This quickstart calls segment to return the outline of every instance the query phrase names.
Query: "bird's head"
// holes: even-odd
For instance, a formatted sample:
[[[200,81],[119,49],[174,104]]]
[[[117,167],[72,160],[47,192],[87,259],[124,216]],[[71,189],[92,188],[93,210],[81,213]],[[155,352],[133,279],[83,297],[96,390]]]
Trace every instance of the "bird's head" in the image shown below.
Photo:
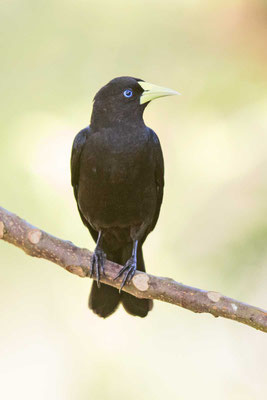
[[[143,112],[145,108],[150,101],[160,97],[180,94],[173,90],[155,85],[133,77],[119,77],[112,80],[98,91],[94,99],[94,103],[91,121],[91,125],[97,127],[106,127],[114,125],[112,124],[136,122],[143,121]]]

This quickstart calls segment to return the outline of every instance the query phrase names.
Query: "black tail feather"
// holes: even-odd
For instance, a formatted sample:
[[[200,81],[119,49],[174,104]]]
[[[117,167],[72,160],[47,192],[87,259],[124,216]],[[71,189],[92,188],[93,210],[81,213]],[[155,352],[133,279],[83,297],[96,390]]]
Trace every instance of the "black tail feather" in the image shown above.
[[[94,280],[91,290],[89,298],[89,308],[96,314],[101,317],[105,318],[111,315],[117,308],[121,299],[120,296],[119,291],[115,288],[111,286],[101,283],[101,286],[98,288],[96,280],[95,282]]]
[[[148,312],[152,310],[153,306],[153,301],[148,299],[140,299],[135,297],[128,293],[124,292],[123,292],[121,296],[121,301],[125,310],[130,314],[134,316],[145,317],[147,316]]]

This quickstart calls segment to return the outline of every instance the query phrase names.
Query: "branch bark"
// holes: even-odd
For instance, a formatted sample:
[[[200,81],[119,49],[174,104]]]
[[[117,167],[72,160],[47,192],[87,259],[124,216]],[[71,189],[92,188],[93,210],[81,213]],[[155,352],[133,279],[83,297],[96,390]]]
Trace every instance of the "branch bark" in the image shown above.
[[[247,325],[267,333],[267,312],[261,309],[238,301],[225,296],[217,292],[203,290],[184,285],[169,278],[158,277],[137,271],[130,284],[126,285],[123,290],[137,297],[155,299],[174,304],[197,313],[209,313],[216,317],[224,317]],[[72,242],[63,240],[55,237],[33,226],[24,220],[12,213],[0,207],[0,238],[22,249],[27,254],[34,257],[43,258],[52,262],[62,267],[66,270],[81,277],[88,277],[90,272],[90,263],[92,254],[89,250],[76,247]],[[119,288],[121,283],[120,279],[114,281],[114,279],[121,267],[121,266],[106,259],[105,270],[106,276],[101,276],[101,282]]]

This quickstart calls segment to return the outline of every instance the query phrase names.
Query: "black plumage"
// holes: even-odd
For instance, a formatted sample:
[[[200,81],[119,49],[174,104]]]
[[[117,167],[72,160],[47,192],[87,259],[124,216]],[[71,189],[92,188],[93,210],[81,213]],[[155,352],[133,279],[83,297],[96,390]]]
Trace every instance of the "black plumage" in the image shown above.
[[[81,219],[97,243],[91,268],[98,278],[93,283],[89,300],[89,307],[97,314],[102,317],[106,317],[113,313],[121,301],[127,313],[145,317],[153,305],[152,301],[147,299],[139,299],[125,292],[120,292],[115,288],[102,284],[98,284],[99,275],[104,272],[105,256],[110,260],[125,266],[118,276],[123,275],[122,286],[132,278],[136,270],[145,271],[142,246],[147,236],[154,228],[158,219],[163,196],[164,176],[164,168],[162,152],[159,140],[155,132],[146,126],[143,120],[143,113],[148,102],[154,98],[177,93],[172,91],[149,84],[141,80],[129,77],[120,77],[112,80],[97,93],[95,97],[90,125],[78,133],[73,144],[71,160],[71,172],[73,189]]]

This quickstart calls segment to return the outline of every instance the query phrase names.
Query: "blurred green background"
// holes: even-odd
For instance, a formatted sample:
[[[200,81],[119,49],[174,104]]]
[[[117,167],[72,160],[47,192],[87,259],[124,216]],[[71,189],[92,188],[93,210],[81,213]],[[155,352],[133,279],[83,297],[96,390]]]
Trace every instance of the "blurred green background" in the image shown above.
[[[100,87],[115,76],[130,75],[180,91],[183,96],[156,100],[146,109],[145,120],[159,135],[165,156],[166,174],[165,196],[158,225],[147,241],[144,248],[147,270],[152,274],[171,277],[186,284],[216,291],[266,309],[267,247],[267,67],[267,2],[258,0],[179,0],[92,1],[80,0],[2,0],[0,20],[1,32],[1,110],[0,169],[1,205],[48,232],[92,250],[94,246],[78,215],[70,183],[69,159],[74,135],[89,123],[93,96]],[[207,315],[197,315],[180,308],[157,302],[152,313],[144,320],[131,317],[121,309],[107,320],[101,320],[86,309],[90,281],[67,273],[49,262],[31,258],[3,241],[0,245],[0,310],[1,318],[0,341],[0,398],[5,399],[71,400],[104,399],[231,399],[262,399],[267,397],[267,348],[264,334],[246,326]]]

